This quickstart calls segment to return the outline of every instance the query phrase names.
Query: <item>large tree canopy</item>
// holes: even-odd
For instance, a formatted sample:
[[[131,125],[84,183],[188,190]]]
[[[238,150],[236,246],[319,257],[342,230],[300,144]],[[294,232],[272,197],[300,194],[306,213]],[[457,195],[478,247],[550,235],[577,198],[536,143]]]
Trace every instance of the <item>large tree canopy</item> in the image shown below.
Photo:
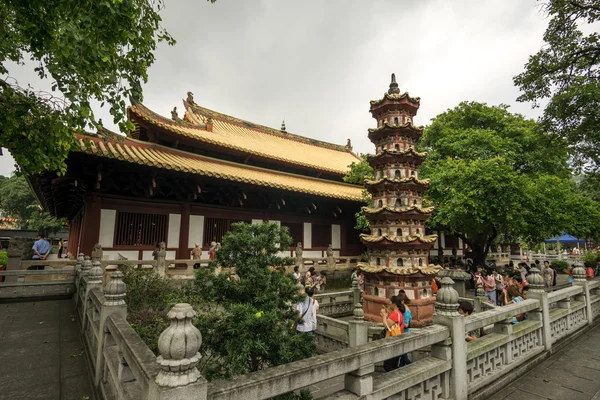
[[[518,101],[532,101],[536,107],[542,101],[549,100],[540,121],[544,130],[567,140],[573,153],[576,166],[597,169],[600,165],[600,120],[597,115],[600,104],[600,35],[592,25],[600,21],[600,0],[545,0],[544,10],[551,18],[543,38],[546,44],[539,52],[529,58],[525,71],[515,77],[514,82],[523,91]]]
[[[500,239],[508,241],[519,239],[534,242],[567,231],[583,237],[596,235],[600,220],[597,204],[577,192],[570,178],[565,147],[562,141],[540,131],[535,122],[509,112],[507,106],[494,107],[474,102],[462,104],[437,116],[427,128],[419,146],[429,154],[421,169],[421,176],[432,179],[425,196],[436,208],[427,225],[431,228],[457,234],[473,249],[476,264],[482,264],[492,243]]]
[[[123,119],[127,100],[142,100],[142,83],[147,82],[147,70],[154,61],[154,52],[158,42],[163,41],[173,45],[174,40],[160,25],[161,20],[159,12],[164,6],[163,1],[137,0],[124,1],[68,0],[55,1],[37,0],[24,1],[0,0],[0,123],[0,146],[9,148],[21,170],[27,174],[48,170],[65,171],[65,159],[74,140],[72,131],[96,124],[90,103],[93,99],[109,106],[111,115],[123,131],[132,127]],[[53,93],[42,93],[30,88],[30,82],[17,82],[10,77],[12,68],[21,67],[28,58],[36,63],[35,70],[40,77],[51,79]]]
[[[344,182],[360,185],[364,185],[365,179],[374,179],[374,172],[372,167],[368,164],[366,155],[360,154],[361,160],[360,162],[354,162],[349,166],[349,170],[343,178]],[[356,220],[356,224],[354,228],[361,233],[366,233],[370,232],[369,223],[362,210],[355,214]],[[372,206],[372,198],[369,192],[365,188],[362,193],[362,196],[367,206]]]
[[[57,220],[46,211],[41,210],[33,192],[26,180],[22,175],[13,175],[9,178],[0,175],[0,209],[4,211],[14,218],[18,219],[18,224],[19,228],[24,229],[36,230],[47,234],[54,233],[62,229],[67,229],[64,225],[65,220]]]

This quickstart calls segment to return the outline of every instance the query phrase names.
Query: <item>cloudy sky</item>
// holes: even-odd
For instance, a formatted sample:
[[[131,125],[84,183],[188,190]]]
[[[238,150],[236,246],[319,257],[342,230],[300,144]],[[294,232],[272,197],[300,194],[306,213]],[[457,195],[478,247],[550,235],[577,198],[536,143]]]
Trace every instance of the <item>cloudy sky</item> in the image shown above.
[[[351,138],[355,152],[366,153],[374,151],[367,137],[367,128],[376,126],[369,113],[369,100],[379,99],[388,87],[391,73],[395,72],[401,90],[421,98],[421,108],[414,122],[425,125],[435,116],[465,100],[511,105],[511,110],[535,118],[540,114],[527,104],[515,103],[519,91],[513,86],[512,77],[521,71],[529,56],[542,46],[542,36],[548,22],[535,0],[423,0],[419,1],[397,0],[302,0],[219,0],[214,4],[200,0],[166,0],[167,8],[162,12],[164,25],[177,40],[176,46],[161,45],[156,54],[156,61],[149,71],[149,81],[144,89],[145,105],[166,117],[175,105],[181,110],[181,100],[188,90],[194,93],[196,103],[214,110],[264,125],[279,128],[284,117],[288,132],[340,144]],[[30,81],[39,89],[47,89],[50,84],[36,81],[29,65],[11,73],[24,86]],[[7,175],[14,169],[12,160],[6,152],[0,159],[0,174]],[[97,110],[97,114],[110,129],[108,110]]]

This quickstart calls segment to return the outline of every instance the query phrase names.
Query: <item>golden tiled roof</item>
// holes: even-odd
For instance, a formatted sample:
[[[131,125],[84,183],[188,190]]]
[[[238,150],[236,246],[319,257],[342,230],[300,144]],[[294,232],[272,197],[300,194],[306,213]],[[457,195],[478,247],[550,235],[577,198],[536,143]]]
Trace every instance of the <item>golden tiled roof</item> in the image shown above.
[[[376,266],[372,266],[367,263],[361,262],[358,265],[359,269],[365,272],[370,273],[388,272],[389,273],[399,275],[411,275],[419,273],[426,275],[436,275],[442,268],[441,266],[432,264],[422,267],[396,267]]]
[[[398,101],[400,100],[407,99],[408,101],[417,105],[420,103],[420,97],[416,97],[414,98],[409,95],[407,91],[401,94],[397,94],[393,93],[385,92],[383,98],[378,100],[374,100],[370,101],[371,106],[372,105],[376,105],[382,103],[385,99]]]
[[[361,234],[360,237],[363,242],[372,243],[378,243],[386,240],[392,243],[409,243],[418,242],[427,244],[435,242],[437,240],[438,236],[434,234],[432,235],[418,235],[396,236],[387,236],[389,235],[376,236],[365,234]]]
[[[195,105],[191,105],[184,101],[190,121],[199,121],[199,126],[189,122],[171,121],[154,113],[141,104],[137,104],[130,107],[130,112],[148,122],[177,134],[205,143],[239,151],[250,155],[254,155],[271,159],[290,164],[343,175],[347,173],[351,163],[360,161],[359,157],[352,153],[350,148],[307,138],[244,121]],[[209,116],[213,123],[212,131],[208,131],[205,126]]]
[[[197,155],[155,144],[130,139],[114,140],[92,136],[78,135],[79,147],[76,151],[98,156],[161,169],[182,172],[200,176],[208,177],[293,192],[313,195],[323,197],[363,202],[362,194],[363,188],[358,186],[261,168],[249,166]]]

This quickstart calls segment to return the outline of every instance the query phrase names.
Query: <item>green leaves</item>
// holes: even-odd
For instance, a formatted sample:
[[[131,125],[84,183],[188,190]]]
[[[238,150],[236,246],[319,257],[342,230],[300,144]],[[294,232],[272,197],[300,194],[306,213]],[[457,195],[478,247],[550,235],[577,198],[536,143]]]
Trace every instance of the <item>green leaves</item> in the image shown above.
[[[147,81],[147,70],[153,63],[157,43],[163,41],[174,45],[174,39],[162,28],[159,12],[164,6],[164,1],[135,0],[125,1],[66,0],[55,2],[33,0],[28,2],[0,1],[0,15],[4,18],[0,29],[0,74],[11,75],[6,65],[9,60],[20,64],[26,56],[37,64],[35,70],[39,76],[53,79],[52,91],[59,91],[55,97],[30,90],[25,82],[0,80],[0,146],[9,148],[22,172],[29,174],[50,170],[64,173],[66,168],[64,161],[70,149],[75,143],[73,132],[91,127],[94,117],[90,104],[91,99],[108,104],[114,120],[124,132],[132,127],[124,122],[126,101],[142,101],[141,85]]]
[[[564,143],[547,135],[532,121],[524,119],[521,115],[509,113],[506,106],[495,107],[473,102],[463,102],[457,107],[437,116],[426,130],[419,146],[428,152],[428,156],[421,168],[421,176],[431,178],[431,184],[425,195],[436,209],[427,223],[430,228],[458,234],[465,240],[482,261],[490,244],[499,238],[505,241],[520,240],[536,242],[566,231],[584,238],[597,235],[596,226],[600,226],[600,216],[596,203],[578,193],[570,179]]]
[[[587,169],[597,169],[600,164],[600,122],[597,117],[597,111],[600,104],[600,88],[598,80],[600,76],[600,35],[592,25],[600,20],[600,1],[596,0],[550,0],[544,5],[544,10],[551,18],[544,36],[545,46],[537,53],[530,57],[524,72],[514,77],[514,84],[518,86],[522,93],[517,100],[533,102],[535,107],[545,100],[549,100],[540,121],[543,129],[555,136],[568,142],[577,167]]]
[[[299,317],[291,306],[301,300],[294,280],[286,271],[286,267],[292,265],[293,259],[279,257],[280,250],[289,248],[292,240],[286,228],[273,223],[252,224],[237,223],[232,225],[232,232],[224,236],[221,248],[216,254],[216,259],[207,270],[200,269],[197,274],[197,283],[200,295],[206,303],[218,305],[211,311],[200,313],[197,324],[203,336],[203,375],[209,379],[225,378],[290,362],[309,357],[315,352],[314,337],[297,333],[292,325]],[[214,270],[219,266],[226,270],[215,276]]]
[[[57,232],[62,229],[67,229],[64,225],[65,220],[58,220],[52,216],[46,211],[41,210],[33,192],[23,176],[14,174],[9,178],[0,179],[0,208],[5,211],[14,218],[18,218],[20,228],[34,230],[48,234]]]

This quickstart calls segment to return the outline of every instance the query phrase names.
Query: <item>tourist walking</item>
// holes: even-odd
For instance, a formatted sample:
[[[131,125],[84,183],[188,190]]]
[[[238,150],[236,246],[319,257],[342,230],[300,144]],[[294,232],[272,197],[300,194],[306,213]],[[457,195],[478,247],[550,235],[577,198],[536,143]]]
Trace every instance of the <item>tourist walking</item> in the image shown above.
[[[410,300],[402,289],[397,296],[392,296],[391,300],[396,304],[399,310],[400,310],[404,307],[403,315],[404,333],[410,333],[410,323],[412,319],[412,314],[409,307]],[[408,356],[408,354],[401,354],[399,362],[399,367],[402,367],[411,364],[412,362]]]
[[[469,316],[473,313],[474,307],[472,303],[465,301],[460,301],[458,311],[460,315],[464,317]],[[467,331],[465,340],[468,342],[473,341],[481,337],[481,333],[482,329],[475,329],[468,332]]]
[[[294,266],[293,271],[294,271],[292,275],[294,279],[296,284],[301,284],[301,275],[299,271],[299,267],[298,266]]]
[[[482,274],[482,278],[483,288],[485,293],[485,297],[487,298],[490,303],[495,305],[497,304],[496,299],[496,281],[493,275],[488,275],[488,273],[484,271]]]
[[[544,261],[544,265],[543,274],[545,285],[547,290],[552,290],[554,278],[554,270],[550,267],[550,263],[548,261]]]
[[[387,329],[386,337],[396,336],[403,333],[403,310],[402,312],[395,303],[391,303],[382,307],[380,314],[382,318],[386,331]],[[398,356],[385,360],[383,364],[384,370],[387,372],[397,369],[400,365],[400,356]],[[402,304],[399,305],[403,308]]]
[[[62,257],[64,246],[64,240],[61,238],[58,243],[58,258],[61,259]]]
[[[295,308],[299,316],[299,320],[296,326],[296,331],[303,333],[313,333],[316,329],[316,324],[313,317],[313,301],[312,296],[314,293],[314,288],[301,288],[300,290],[304,292],[306,296],[303,301],[297,304]]]
[[[194,247],[191,252],[191,259],[194,260],[200,260],[202,253],[202,248],[200,247],[200,243],[196,242]],[[200,268],[200,264],[199,262],[194,264],[193,268],[195,269],[199,269]]]
[[[501,304],[501,296],[502,290],[504,285],[502,284],[504,283],[503,278],[501,274],[499,274],[497,270],[493,270],[492,273],[492,277],[493,275],[496,285],[496,304],[499,305]]]

